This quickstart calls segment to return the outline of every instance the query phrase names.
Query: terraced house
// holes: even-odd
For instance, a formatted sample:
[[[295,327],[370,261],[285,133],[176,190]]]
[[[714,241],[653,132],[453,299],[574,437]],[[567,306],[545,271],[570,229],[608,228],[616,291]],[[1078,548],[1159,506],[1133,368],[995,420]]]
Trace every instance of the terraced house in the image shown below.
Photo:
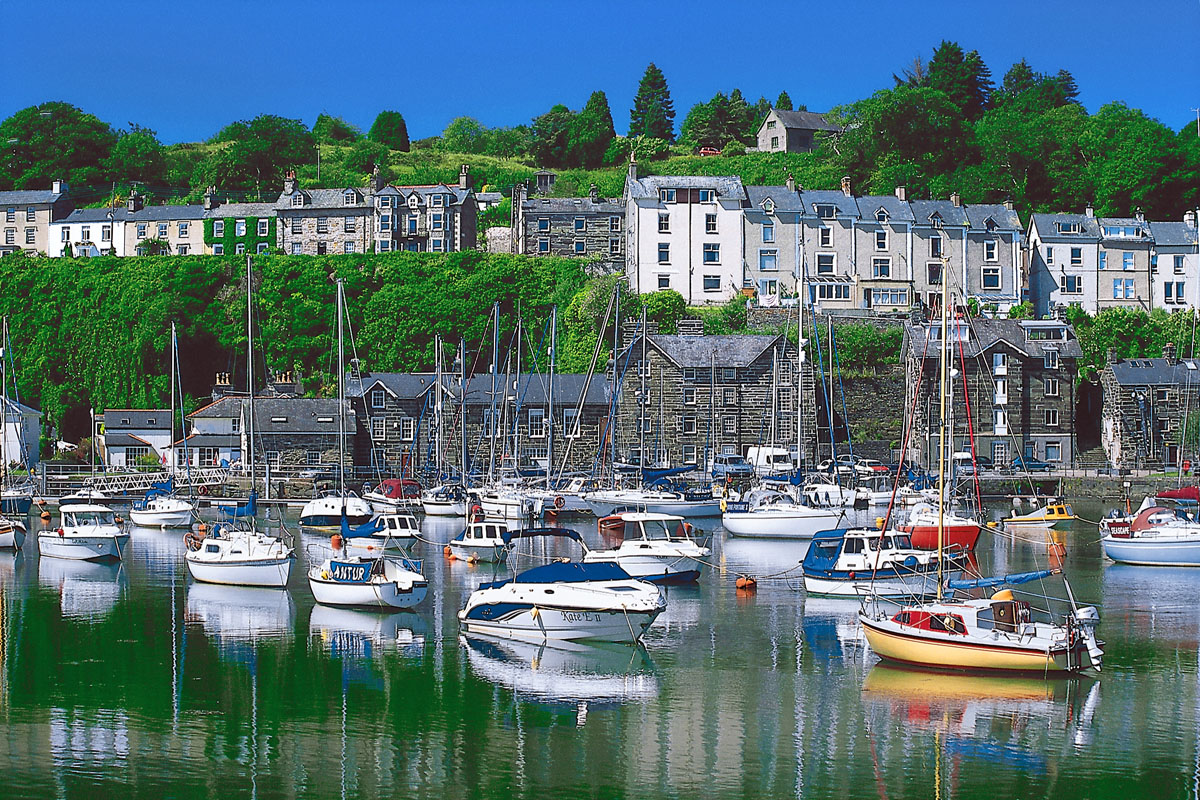
[[[623,272],[625,268],[625,206],[621,201],[601,198],[594,183],[587,198],[571,198],[527,197],[524,185],[514,188],[511,253],[538,256],[554,255],[584,258],[596,263],[598,269],[605,272]]]
[[[0,192],[0,214],[2,237],[0,241],[0,255],[21,251],[31,255],[41,252],[51,254],[50,224],[66,215],[73,209],[67,182],[55,179],[48,190],[21,190]]]
[[[1178,358],[1174,343],[1164,345],[1163,358],[1121,359],[1111,352],[1101,378],[1103,393],[1103,410],[1101,424],[1101,442],[1112,467],[1134,469],[1178,466],[1180,459],[1195,459],[1194,443],[1189,444],[1187,452],[1181,453],[1187,420],[1200,412],[1200,361],[1189,358]]]

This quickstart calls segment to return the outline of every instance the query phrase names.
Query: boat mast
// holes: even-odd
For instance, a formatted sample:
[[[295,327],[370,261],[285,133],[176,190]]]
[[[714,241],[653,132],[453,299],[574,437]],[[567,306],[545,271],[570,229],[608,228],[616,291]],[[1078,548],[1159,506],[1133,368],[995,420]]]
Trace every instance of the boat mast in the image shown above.
[[[8,462],[6,449],[8,428],[8,395],[7,391],[8,337],[8,318],[6,314],[2,321],[2,332],[0,332],[0,373],[2,385],[2,395],[0,395],[0,403],[3,407],[0,417],[0,497],[7,478]]]
[[[940,407],[938,499],[938,522],[937,526],[938,560],[937,600],[941,602],[943,595],[942,581],[943,577],[944,522],[946,498],[945,493],[946,444],[947,428],[946,423],[949,387],[949,339],[950,292],[945,277],[948,259],[942,258],[942,293],[943,304],[941,326],[940,400]]]
[[[489,422],[490,450],[488,474],[488,485],[494,483],[494,477],[497,435],[497,392],[499,348],[499,304],[497,300],[493,305],[493,341],[491,387],[489,407],[488,412],[490,420]]]
[[[251,256],[247,254],[246,267],[247,305],[247,383],[248,405],[247,436],[247,447],[248,461],[250,469],[250,493],[253,494],[255,490],[254,424],[253,359],[252,287],[252,261]]]
[[[169,451],[171,455],[170,462],[167,466],[168,475],[174,474],[176,466],[176,460],[174,448],[175,436],[174,416],[176,397],[175,393],[176,355],[176,325],[174,321],[171,323],[170,364],[169,382],[170,386],[170,416]],[[5,397],[8,395],[5,388]]]
[[[645,444],[645,427],[647,407],[646,386],[646,378],[648,369],[647,358],[647,342],[646,325],[647,315],[645,306],[643,303],[641,325],[642,347],[641,359],[639,366],[639,417],[638,421],[639,439],[639,465],[641,481],[641,486],[645,486],[645,465],[646,461]]]
[[[344,373],[344,319],[343,315],[344,297],[344,289],[343,280],[339,277],[336,283],[336,304],[338,359],[338,415],[339,493],[341,500],[343,516],[345,516],[346,504],[345,477],[345,420],[344,416],[345,396]]]
[[[551,334],[549,358],[549,380],[547,392],[547,450],[546,473],[546,489],[549,490],[551,486],[551,474],[554,452],[554,414],[553,407],[556,355],[557,309],[556,305],[551,308]]]
[[[466,435],[466,417],[467,372],[465,338],[460,340],[459,351],[461,386],[460,393],[460,419],[461,463],[460,472],[464,487],[467,487],[468,451],[468,445]]]
[[[437,483],[442,483],[442,410],[443,406],[442,385],[442,350],[440,334],[435,334],[435,464],[437,471]]]
[[[612,361],[613,365],[612,380],[612,390],[616,392],[618,381],[619,332],[621,327],[621,320],[619,307],[620,301],[620,292],[621,282],[617,281],[615,289],[616,294],[613,319],[614,323]],[[616,462],[617,456],[616,433],[616,416],[614,411],[609,420],[610,467],[613,474],[613,486],[616,486]],[[615,400],[613,406],[615,410]]]
[[[797,268],[799,286],[797,308],[797,352],[796,367],[797,371],[796,384],[796,403],[797,417],[796,421],[797,465],[798,469],[806,463],[803,436],[803,409],[804,405],[803,396],[802,366],[805,360],[804,345],[803,309],[806,297],[805,272],[797,257]]]

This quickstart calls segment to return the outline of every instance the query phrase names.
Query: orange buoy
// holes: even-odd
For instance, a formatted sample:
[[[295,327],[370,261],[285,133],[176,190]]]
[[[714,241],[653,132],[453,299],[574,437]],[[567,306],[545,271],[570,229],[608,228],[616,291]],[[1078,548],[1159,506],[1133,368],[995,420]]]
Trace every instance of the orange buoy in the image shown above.
[[[736,579],[735,584],[737,590],[742,591],[752,592],[756,590],[756,580],[747,576],[741,576]]]
[[[447,557],[453,557],[452,551],[450,546],[446,545],[443,550],[444,555]]]
[[[49,521],[51,518],[51,513],[47,510],[42,510],[40,514],[40,519],[43,521]]]
[[[340,533],[334,533],[331,538],[331,545],[334,550],[338,550],[342,549],[343,543],[343,539]]]

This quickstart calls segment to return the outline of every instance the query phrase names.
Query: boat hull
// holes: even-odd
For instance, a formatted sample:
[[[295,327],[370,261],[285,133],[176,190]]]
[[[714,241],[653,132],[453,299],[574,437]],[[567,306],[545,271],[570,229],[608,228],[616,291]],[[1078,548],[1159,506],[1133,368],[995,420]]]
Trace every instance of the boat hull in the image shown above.
[[[187,557],[186,561],[190,574],[194,580],[206,583],[239,586],[270,587],[280,588],[286,586],[294,559],[290,557],[282,557],[234,562],[228,561],[218,562],[206,562]]]
[[[422,509],[427,516],[448,517],[462,517],[466,516],[467,504],[465,500],[459,501],[444,501],[423,499],[421,502]]]
[[[957,547],[966,550],[974,549],[982,528],[977,524],[973,523],[969,525],[953,525],[945,526],[941,545],[945,548]],[[897,525],[899,531],[910,534],[913,547],[924,550],[937,550],[939,546],[939,537],[937,525]]]
[[[1175,539],[1143,539],[1115,536],[1105,536],[1101,541],[1105,555],[1114,562],[1135,565],[1164,566],[1200,566],[1200,538],[1187,540]]]
[[[819,531],[835,528],[845,515],[841,511],[833,512],[820,509],[807,509],[800,512],[791,512],[753,511],[732,513],[726,512],[722,517],[722,525],[731,536],[752,538],[811,539]]]
[[[166,511],[150,511],[132,510],[129,512],[131,521],[136,525],[143,527],[182,528],[190,528],[193,518],[192,510]]]
[[[12,525],[6,529],[0,531],[0,549],[21,549],[26,539],[26,532],[15,525]]]
[[[459,611],[459,620],[467,632],[512,639],[636,643],[659,615],[662,609],[646,611],[599,610],[580,608],[563,608],[517,604],[487,604]],[[490,610],[495,618],[490,620],[482,617]]]
[[[407,590],[394,581],[383,581],[363,583],[349,583],[322,579],[317,568],[310,571],[308,577],[310,588],[317,603],[330,606],[405,609],[412,608],[424,600],[428,591],[428,582],[415,582]]]
[[[701,565],[692,558],[684,556],[622,555],[610,556],[606,554],[594,558],[589,555],[584,557],[584,563],[608,562],[617,564],[633,578],[661,585],[678,585],[698,582],[701,574]]]
[[[467,561],[494,563],[505,561],[509,550],[502,545],[474,545],[451,539],[449,546],[455,558]]]
[[[24,495],[18,496],[4,496],[0,501],[0,513],[7,514],[24,515],[28,514],[33,504],[33,500],[32,496]]]
[[[60,536],[54,530],[38,534],[38,548],[40,556],[47,557],[90,561],[119,560],[129,540],[129,534],[120,534],[112,536]]]
[[[937,572],[906,575],[897,575],[890,572],[885,576],[876,576],[873,582],[869,572],[856,574],[855,578],[826,576],[804,574],[804,582],[806,593],[811,596],[832,597],[839,597],[924,598],[934,596],[937,590]]]

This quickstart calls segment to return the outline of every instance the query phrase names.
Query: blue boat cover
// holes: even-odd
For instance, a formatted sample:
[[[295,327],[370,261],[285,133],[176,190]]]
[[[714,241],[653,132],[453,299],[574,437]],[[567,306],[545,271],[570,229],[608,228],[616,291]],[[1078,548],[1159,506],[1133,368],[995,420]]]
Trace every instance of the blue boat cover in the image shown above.
[[[600,562],[588,563],[572,562],[568,563],[556,562],[530,569],[519,574],[512,580],[519,583],[569,583],[593,581],[631,580],[629,573],[613,562]]]
[[[347,583],[368,583],[370,579],[370,570],[371,564],[366,562],[348,562],[330,561],[329,577],[336,582]]]
[[[1055,574],[1055,570],[1043,570],[1039,571],[974,579],[950,580],[948,584],[950,588],[955,589],[987,588],[1008,585],[1017,585],[1044,578]]]
[[[228,518],[232,518],[253,517],[257,515],[257,492],[251,491],[248,497],[248,502],[231,510],[224,508],[220,509],[222,515]]]
[[[378,532],[382,531],[384,527],[382,517],[376,517],[358,526],[349,534],[349,538],[365,537],[369,537]]]
[[[666,478],[675,475],[683,474],[697,469],[696,465],[687,465],[673,468],[661,469],[654,470],[648,469],[642,470],[643,480],[648,486],[662,482]]]
[[[572,539],[583,544],[582,538],[577,532],[569,529],[557,527],[542,527],[520,530],[508,530],[501,534],[504,544],[510,544],[514,539],[525,538],[530,538],[538,536],[558,536]]]

